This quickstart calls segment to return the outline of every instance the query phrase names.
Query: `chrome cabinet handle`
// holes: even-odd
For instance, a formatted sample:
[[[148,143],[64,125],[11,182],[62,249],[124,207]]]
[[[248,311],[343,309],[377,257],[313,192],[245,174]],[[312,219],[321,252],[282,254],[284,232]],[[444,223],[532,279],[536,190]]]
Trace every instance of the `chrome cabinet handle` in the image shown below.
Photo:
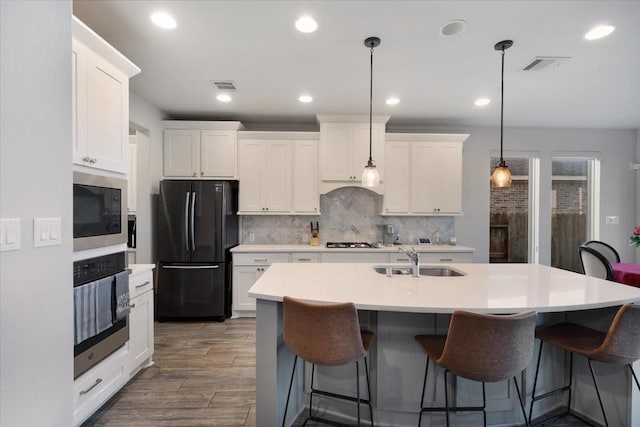
[[[200,176],[204,176],[204,172],[201,171],[200,174]]]
[[[220,265],[200,266],[171,266],[163,265],[162,268],[167,269],[182,269],[189,270],[208,269],[218,269]]]
[[[194,177],[197,177],[197,173],[195,172],[194,171],[192,176]]]
[[[137,285],[135,287],[136,289],[139,288],[143,287],[150,284],[151,282],[149,281],[144,282],[143,284]]]
[[[254,259],[254,262],[265,262],[268,260],[266,259]]]
[[[88,389],[80,391],[79,394],[80,396],[88,394],[91,390],[101,383],[104,380],[101,378],[97,378],[94,384],[89,387]]]
[[[129,303],[129,308],[135,308],[136,304],[134,303],[130,304]]]
[[[441,258],[440,261],[443,262],[451,262],[454,260],[451,258]]]
[[[90,157],[86,156],[87,157],[83,157],[82,160],[84,162],[90,163],[91,159]]]
[[[309,262],[312,260],[309,258],[298,258],[298,261],[303,262]]]

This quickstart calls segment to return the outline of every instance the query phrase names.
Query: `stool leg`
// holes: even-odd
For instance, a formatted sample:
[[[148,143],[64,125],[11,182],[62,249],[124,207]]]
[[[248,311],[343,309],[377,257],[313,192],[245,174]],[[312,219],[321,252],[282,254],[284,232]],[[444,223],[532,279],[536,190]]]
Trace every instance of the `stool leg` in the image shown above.
[[[629,364],[629,369],[630,369],[634,379],[639,391],[640,391],[640,383],[639,383],[635,373],[631,364]]]
[[[574,356],[573,352],[570,352],[570,370],[569,374],[570,378],[569,377],[568,394],[568,399],[567,412],[571,414],[571,404],[572,384],[572,377]]]
[[[444,378],[444,382],[445,402],[446,424],[447,427],[449,427],[449,409],[448,396],[447,375],[449,371],[445,369]]]
[[[372,427],[374,425],[373,420],[372,408],[371,399],[370,383],[369,378],[369,370],[366,356],[364,356],[365,370],[365,374],[367,385],[368,399],[369,403],[368,403],[370,415],[370,421]]]
[[[312,417],[312,406],[314,390],[314,378],[315,368],[315,364],[312,364],[312,370],[311,379],[310,390],[311,388],[310,394],[309,413],[309,417]]]
[[[543,343],[543,341],[540,341],[540,345],[538,354],[538,358],[536,368],[533,387],[531,398],[532,396],[532,398],[530,406],[529,415],[527,423],[527,425],[530,425],[532,416],[533,405],[535,401],[535,391],[536,389],[539,370],[541,358]]]
[[[360,426],[360,392],[359,371],[359,363],[356,359],[355,363],[356,365],[356,382],[357,402],[357,423],[358,427]]]
[[[483,423],[484,427],[488,426],[487,425],[486,414],[486,399],[485,382],[482,382],[482,386],[483,402]]]
[[[605,424],[606,427],[608,427],[609,426],[606,415],[605,411],[601,398],[598,386],[594,372],[592,365],[592,360],[588,358],[588,362],[591,374],[596,390],[597,395],[601,409],[604,418]]]
[[[524,406],[524,403],[521,396],[520,389],[519,389],[516,377],[515,375],[513,378],[519,401],[523,415],[525,422],[526,426],[529,427],[530,425],[529,421],[528,421]]]
[[[292,384],[294,377],[298,356],[296,355],[294,359],[291,377],[286,401],[285,409],[282,422],[282,427],[284,427],[285,426],[286,418],[288,407],[290,396],[292,385]]]
[[[421,425],[421,421],[424,407],[424,398],[426,386],[427,376],[429,366],[429,362],[430,358],[427,356],[424,379],[423,381],[422,396],[421,394],[420,410],[418,427],[422,426]]]

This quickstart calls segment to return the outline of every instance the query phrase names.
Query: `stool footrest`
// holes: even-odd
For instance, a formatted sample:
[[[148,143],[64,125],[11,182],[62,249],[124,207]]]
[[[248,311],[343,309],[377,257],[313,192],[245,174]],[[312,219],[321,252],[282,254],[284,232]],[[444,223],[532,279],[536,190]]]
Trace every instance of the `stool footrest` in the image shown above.
[[[313,393],[324,396],[333,398],[346,400],[354,402],[357,402],[358,400],[357,398],[351,396],[343,395],[322,390],[318,390],[313,388],[311,388],[311,393]],[[365,404],[369,405],[370,401],[369,399],[364,399],[360,398],[359,401],[361,404]]]
[[[558,393],[563,392],[570,390],[571,386],[567,385],[553,390],[543,394],[536,396],[532,396],[532,401],[537,402],[537,401],[545,398]]]
[[[485,407],[481,406],[475,407],[469,406],[471,407],[449,407],[449,412],[461,412],[465,411],[472,412],[480,412],[485,410]],[[443,412],[447,410],[446,407],[422,407],[420,412]]]

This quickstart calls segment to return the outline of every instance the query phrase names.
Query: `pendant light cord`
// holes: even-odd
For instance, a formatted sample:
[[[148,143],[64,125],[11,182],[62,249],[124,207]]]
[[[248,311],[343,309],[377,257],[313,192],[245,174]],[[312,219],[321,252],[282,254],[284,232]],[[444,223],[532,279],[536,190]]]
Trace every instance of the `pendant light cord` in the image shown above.
[[[374,48],[373,43],[370,48],[370,112],[369,110],[370,115],[369,144],[369,158],[368,165],[371,165],[373,160],[372,159],[372,103],[373,81],[373,52]]]
[[[504,164],[503,153],[503,121],[504,99],[504,59],[505,51],[503,47],[502,52],[502,59],[501,82],[501,110],[500,133],[500,165]]]

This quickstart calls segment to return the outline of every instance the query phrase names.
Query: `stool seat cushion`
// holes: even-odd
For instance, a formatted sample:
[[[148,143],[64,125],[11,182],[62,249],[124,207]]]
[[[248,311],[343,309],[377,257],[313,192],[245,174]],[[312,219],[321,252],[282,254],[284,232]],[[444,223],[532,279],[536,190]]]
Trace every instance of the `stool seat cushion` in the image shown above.
[[[446,335],[419,335],[415,337],[415,338],[421,346],[425,352],[431,359],[436,360],[440,359],[443,351],[446,340]]]

